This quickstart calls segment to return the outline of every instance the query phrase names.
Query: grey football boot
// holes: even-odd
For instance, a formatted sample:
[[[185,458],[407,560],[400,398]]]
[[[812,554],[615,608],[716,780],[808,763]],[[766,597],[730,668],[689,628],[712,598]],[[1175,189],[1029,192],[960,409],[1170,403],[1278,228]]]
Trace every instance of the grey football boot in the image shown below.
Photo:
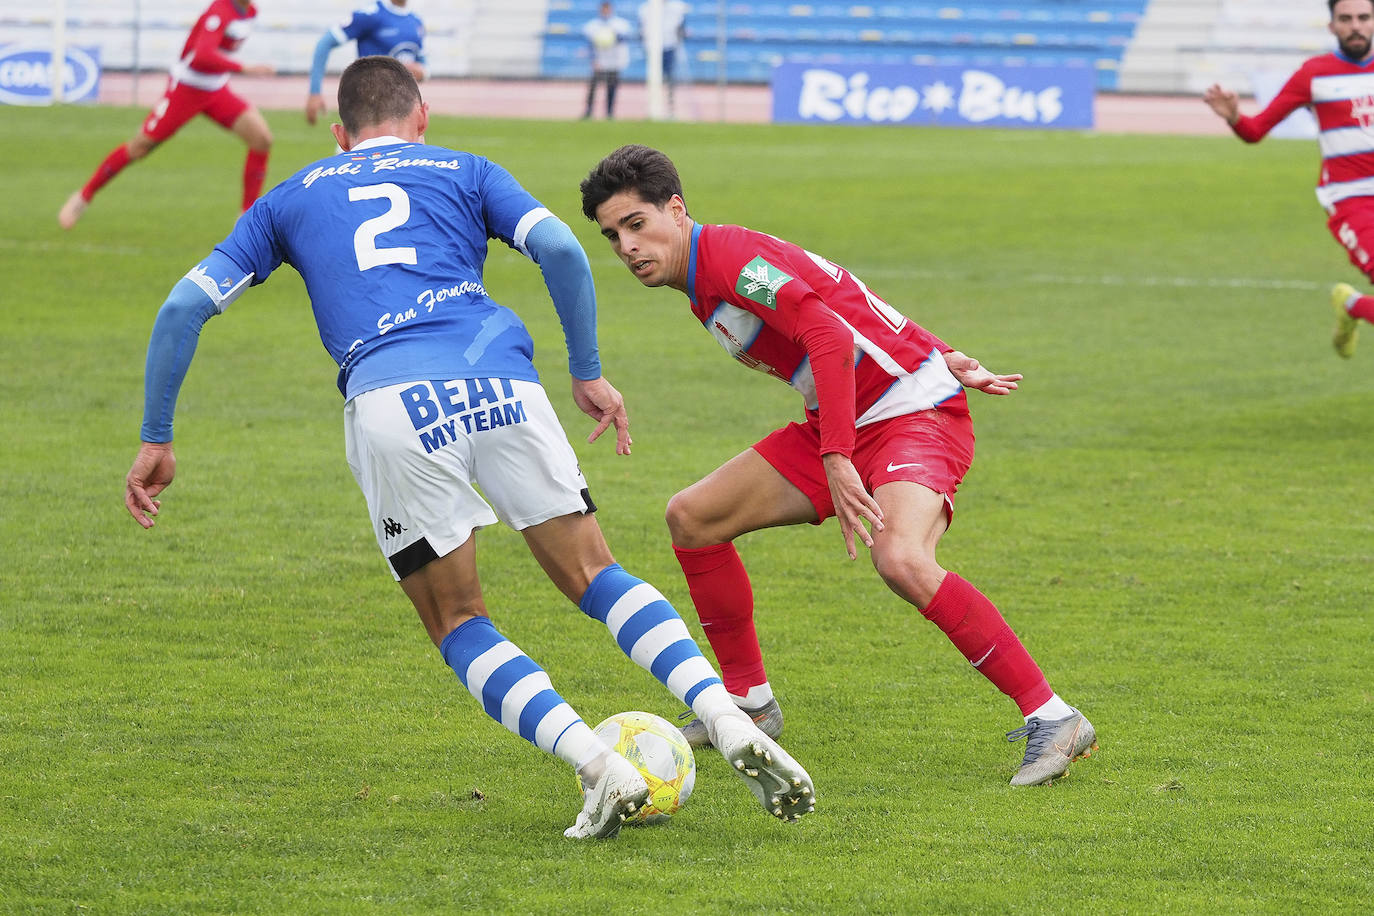
[[[780,736],[783,726],[783,717],[776,699],[774,697],[761,706],[754,708],[741,708],[744,713],[749,716],[763,733],[770,738],[776,739]],[[697,717],[679,730],[692,748],[711,748],[713,744],[704,721]]]
[[[1023,726],[1007,733],[1007,741],[1014,742],[1026,737],[1027,748],[1020,768],[1010,781],[1011,786],[1048,784],[1064,775],[1073,761],[1090,756],[1098,747],[1095,728],[1076,708],[1070,716],[1055,720],[1032,718]]]

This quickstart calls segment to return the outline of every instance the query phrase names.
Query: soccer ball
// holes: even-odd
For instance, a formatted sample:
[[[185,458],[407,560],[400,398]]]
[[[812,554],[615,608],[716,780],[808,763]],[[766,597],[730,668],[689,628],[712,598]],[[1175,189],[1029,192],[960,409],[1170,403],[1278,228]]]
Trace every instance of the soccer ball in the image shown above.
[[[620,754],[640,771],[650,789],[647,803],[625,822],[629,825],[664,821],[684,805],[692,793],[695,779],[695,763],[690,746],[679,730],[662,717],[641,711],[629,711],[612,715],[595,727],[594,733],[607,745]]]

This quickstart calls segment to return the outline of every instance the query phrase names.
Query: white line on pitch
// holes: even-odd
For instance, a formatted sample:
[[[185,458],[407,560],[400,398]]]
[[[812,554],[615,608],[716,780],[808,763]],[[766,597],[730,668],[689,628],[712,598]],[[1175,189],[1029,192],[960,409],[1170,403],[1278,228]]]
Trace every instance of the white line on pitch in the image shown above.
[[[1330,285],[1304,280],[1286,280],[1245,277],[1170,277],[1148,276],[1036,274],[1018,275],[1014,277],[1002,277],[912,268],[866,268],[855,272],[861,277],[895,277],[962,282],[976,281],[989,282],[1011,282],[1023,284],[1129,287],[1222,288],[1313,291],[1326,289]]]
[[[98,244],[92,243],[0,238],[0,249],[16,249],[41,252],[74,252],[84,254],[111,254],[127,256],[139,256],[151,253],[150,249],[142,247]]]

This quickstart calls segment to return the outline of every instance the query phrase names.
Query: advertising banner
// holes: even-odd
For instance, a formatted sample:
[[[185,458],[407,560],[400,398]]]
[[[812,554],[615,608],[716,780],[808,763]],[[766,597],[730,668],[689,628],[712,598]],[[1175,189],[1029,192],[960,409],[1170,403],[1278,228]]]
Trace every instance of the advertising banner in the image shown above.
[[[783,63],[775,68],[772,76],[773,122],[783,123],[894,124],[913,126],[969,126],[1084,129],[1094,125],[1095,72],[1089,68],[1034,68],[821,64]]]
[[[52,48],[31,44],[0,44],[0,104],[19,105],[44,105],[52,102]],[[99,48],[68,46],[65,53],[65,66],[63,72],[63,102],[95,101],[98,95],[100,73]]]

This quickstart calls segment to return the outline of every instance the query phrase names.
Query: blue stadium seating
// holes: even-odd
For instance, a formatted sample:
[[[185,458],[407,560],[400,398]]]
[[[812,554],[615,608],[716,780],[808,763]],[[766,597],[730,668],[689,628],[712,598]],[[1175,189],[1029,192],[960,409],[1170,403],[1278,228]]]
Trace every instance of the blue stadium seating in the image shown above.
[[[1118,65],[1149,0],[979,0],[973,3],[889,2],[848,4],[734,0],[696,0],[687,19],[687,75],[702,82],[718,79],[722,65],[729,82],[768,83],[773,66],[780,62],[981,66],[1083,67],[1095,69],[1099,89],[1115,89]],[[580,27],[597,14],[598,0],[551,0],[544,36],[541,74],[550,78],[586,77],[590,62]],[[644,71],[642,47],[636,42],[626,78],[642,80]],[[638,0],[620,0],[617,13],[635,24]],[[725,38],[723,61],[718,39]]]

